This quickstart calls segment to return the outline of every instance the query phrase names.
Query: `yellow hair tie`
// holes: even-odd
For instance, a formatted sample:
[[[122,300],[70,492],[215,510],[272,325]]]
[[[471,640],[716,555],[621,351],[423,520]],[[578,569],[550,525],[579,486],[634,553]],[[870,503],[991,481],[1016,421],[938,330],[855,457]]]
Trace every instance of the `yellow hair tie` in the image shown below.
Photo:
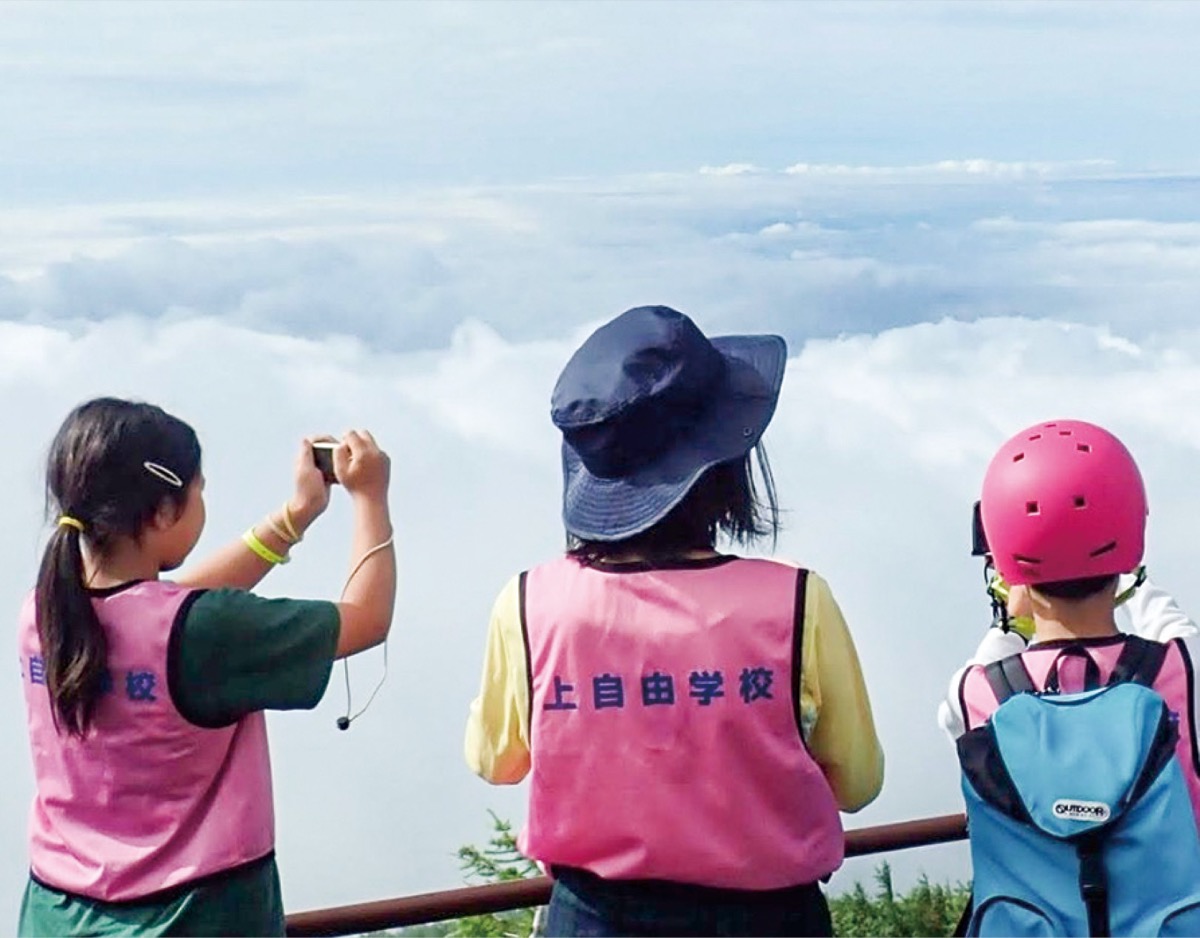
[[[70,516],[62,515],[57,522],[57,526],[64,527],[62,526],[73,528],[82,534],[85,530],[85,526],[82,522]]]

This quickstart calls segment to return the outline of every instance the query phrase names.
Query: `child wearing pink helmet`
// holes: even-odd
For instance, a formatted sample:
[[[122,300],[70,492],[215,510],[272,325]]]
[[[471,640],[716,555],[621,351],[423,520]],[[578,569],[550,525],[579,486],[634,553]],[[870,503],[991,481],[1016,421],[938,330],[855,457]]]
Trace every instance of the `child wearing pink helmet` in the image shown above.
[[[1009,589],[1008,614],[1032,618],[1034,630],[1029,646],[1017,630],[990,629],[973,658],[954,675],[939,714],[941,725],[955,739],[986,722],[998,707],[997,669],[986,666],[1000,660],[1015,683],[1028,678],[1034,691],[1071,692],[1107,683],[1133,634],[1167,645],[1153,687],[1179,717],[1178,754],[1195,813],[1200,820],[1200,748],[1197,744],[1198,714],[1192,667],[1200,652],[1200,633],[1167,593],[1141,580],[1147,505],[1143,479],[1129,450],[1109,431],[1084,421],[1060,420],[1034,425],[1014,435],[995,454],[985,473],[980,510],[983,529],[994,566]],[[1120,577],[1137,573],[1136,588],[1128,594],[1129,632],[1119,630],[1116,620]]]

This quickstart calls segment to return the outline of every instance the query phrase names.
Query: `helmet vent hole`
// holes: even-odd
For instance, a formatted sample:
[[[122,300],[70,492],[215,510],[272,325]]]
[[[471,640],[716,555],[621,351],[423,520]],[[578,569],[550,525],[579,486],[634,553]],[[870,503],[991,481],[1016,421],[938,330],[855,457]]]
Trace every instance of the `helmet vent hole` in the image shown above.
[[[1106,544],[1090,552],[1089,557],[1096,558],[1112,551],[1116,549],[1117,545],[1117,541],[1111,541]]]
[[[1058,430],[1060,436],[1068,436],[1072,435],[1072,431],[1070,429]]]
[[[1012,461],[1015,463],[1020,461],[1024,459],[1025,455],[1024,453],[1019,453],[1014,455]]]
[[[1029,441],[1036,441],[1040,439],[1042,435],[1039,432],[1038,434],[1034,434],[1029,437]]]
[[[1086,497],[1079,495],[1074,497],[1074,507],[1078,509],[1082,509],[1087,507]]]
[[[1039,504],[1037,501],[1028,501],[1026,504],[1026,511],[1028,515],[1037,515],[1040,513]]]
[[[1078,443],[1076,447],[1077,451],[1085,453],[1091,452],[1091,448],[1089,444],[1085,443]]]

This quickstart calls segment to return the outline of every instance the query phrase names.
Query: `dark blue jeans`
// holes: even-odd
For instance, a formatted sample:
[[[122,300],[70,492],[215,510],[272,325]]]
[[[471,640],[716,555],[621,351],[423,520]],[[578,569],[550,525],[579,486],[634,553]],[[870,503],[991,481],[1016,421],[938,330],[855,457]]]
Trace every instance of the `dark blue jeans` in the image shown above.
[[[545,930],[547,936],[591,938],[614,936],[832,936],[832,924],[826,899],[816,883],[763,892],[722,889],[659,881],[606,881],[588,872],[571,868],[556,867],[554,885]]]

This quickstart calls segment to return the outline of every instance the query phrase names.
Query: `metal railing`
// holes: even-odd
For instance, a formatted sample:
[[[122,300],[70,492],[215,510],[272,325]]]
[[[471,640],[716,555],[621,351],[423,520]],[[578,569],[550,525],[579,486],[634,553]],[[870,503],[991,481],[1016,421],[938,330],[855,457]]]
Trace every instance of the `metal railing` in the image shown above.
[[[287,918],[287,934],[293,936],[329,936],[354,934],[492,913],[545,904],[550,896],[551,880],[545,876],[530,879],[450,890],[291,914]],[[846,833],[846,856],[853,857],[966,839],[966,823],[964,814],[952,814],[853,830]]]

